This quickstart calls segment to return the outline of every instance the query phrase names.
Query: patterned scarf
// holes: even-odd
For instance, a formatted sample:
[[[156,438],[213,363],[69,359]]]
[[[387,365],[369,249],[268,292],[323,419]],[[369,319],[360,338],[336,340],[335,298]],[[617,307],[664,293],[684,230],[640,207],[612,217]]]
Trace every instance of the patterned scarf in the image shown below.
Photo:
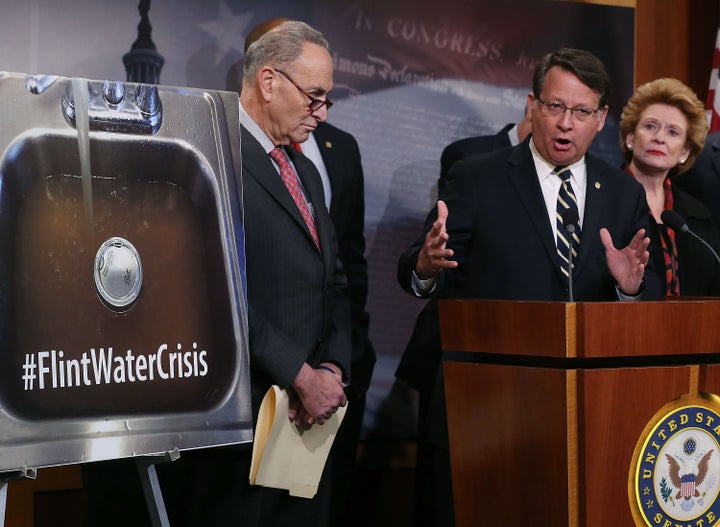
[[[665,296],[680,296],[678,253],[675,232],[664,224],[659,223],[650,210],[650,215],[657,225],[660,235],[664,259],[665,275]],[[673,210],[673,199],[671,181],[667,176],[663,182],[664,196],[664,210]],[[629,165],[625,165],[625,171],[632,176]]]
[[[678,268],[679,268],[676,235],[674,230],[663,224],[658,225],[661,236],[661,242],[663,251],[665,268],[666,296],[680,296],[680,290]],[[665,199],[664,205],[664,209],[673,210],[673,198],[670,178],[666,178],[663,183]]]

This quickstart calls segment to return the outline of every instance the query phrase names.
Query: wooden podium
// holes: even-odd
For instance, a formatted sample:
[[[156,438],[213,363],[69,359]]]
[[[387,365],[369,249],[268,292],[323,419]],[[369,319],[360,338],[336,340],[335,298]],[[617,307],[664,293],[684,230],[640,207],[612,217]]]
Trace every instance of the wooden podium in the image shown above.
[[[683,395],[697,392],[720,393],[720,319],[720,300],[582,303],[456,300],[440,301],[440,315],[443,349],[463,360],[444,361],[444,371],[456,526],[541,526],[622,527],[634,525],[628,498],[628,482],[632,453],[646,425],[663,405]]]

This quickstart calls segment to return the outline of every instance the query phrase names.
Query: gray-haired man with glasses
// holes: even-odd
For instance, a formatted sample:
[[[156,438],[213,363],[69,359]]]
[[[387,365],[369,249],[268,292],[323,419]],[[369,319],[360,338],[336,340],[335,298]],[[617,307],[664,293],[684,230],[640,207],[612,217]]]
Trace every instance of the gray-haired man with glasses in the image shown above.
[[[336,235],[326,206],[321,177],[313,163],[290,145],[303,142],[327,118],[328,96],[333,86],[333,68],[327,42],[321,33],[301,21],[285,21],[250,44],[245,57],[240,105],[243,219],[246,265],[251,388],[253,417],[256,421],[262,398],[272,384],[288,389],[290,400],[288,416],[300,428],[322,426],[348,400],[344,390],[350,374],[351,346],[350,308],[347,293],[347,278],[339,262]],[[313,499],[294,497],[284,490],[249,485],[250,444],[199,451],[184,455],[193,466],[193,495],[184,524],[195,526],[252,526],[287,525],[312,527],[329,525],[330,481],[325,473]]]
[[[543,57],[534,70],[533,91],[527,96],[533,125],[530,137],[515,147],[457,161],[451,168],[436,207],[428,215],[422,237],[403,253],[398,262],[398,281],[405,290],[418,297],[569,301],[567,250],[574,250],[571,269],[575,301],[602,301],[659,298],[661,279],[649,266],[649,240],[645,235],[649,211],[643,191],[627,174],[586,153],[591,143],[606,121],[610,83],[605,67],[595,56],[585,50],[563,49]],[[420,393],[420,420],[418,452],[424,456],[423,466],[434,467],[419,477],[418,489],[437,489],[449,484],[448,446],[440,363],[442,354],[436,317],[420,330],[425,336],[413,346],[408,346],[402,359],[413,378],[407,379],[411,386],[427,386]],[[422,525],[452,525],[452,502],[447,502],[417,515],[427,519]],[[567,235],[564,231],[563,210],[573,208],[579,241],[567,247]]]

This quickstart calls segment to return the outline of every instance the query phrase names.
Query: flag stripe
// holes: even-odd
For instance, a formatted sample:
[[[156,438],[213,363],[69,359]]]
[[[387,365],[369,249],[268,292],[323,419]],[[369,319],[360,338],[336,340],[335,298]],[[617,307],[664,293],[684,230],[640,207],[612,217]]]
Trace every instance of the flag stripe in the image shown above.
[[[714,132],[720,130],[720,90],[718,90],[718,82],[720,67],[720,20],[716,37],[715,48],[713,58],[713,62],[709,85],[708,96],[706,102],[706,106],[709,130],[709,132]]]

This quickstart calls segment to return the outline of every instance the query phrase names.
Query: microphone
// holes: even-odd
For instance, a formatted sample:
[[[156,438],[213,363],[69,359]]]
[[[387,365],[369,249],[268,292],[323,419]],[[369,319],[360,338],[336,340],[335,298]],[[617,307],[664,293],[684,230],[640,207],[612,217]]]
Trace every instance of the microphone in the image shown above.
[[[712,247],[711,245],[698,235],[691,230],[682,216],[672,210],[666,209],[661,214],[661,219],[663,223],[677,232],[683,232],[689,234],[698,240],[711,252],[718,263],[720,264],[720,258],[717,253]]]
[[[574,302],[573,287],[573,264],[572,262],[574,234],[579,230],[579,214],[576,209],[568,208],[562,212],[562,222],[568,234],[568,243],[569,247],[568,254],[568,283],[569,301]]]

